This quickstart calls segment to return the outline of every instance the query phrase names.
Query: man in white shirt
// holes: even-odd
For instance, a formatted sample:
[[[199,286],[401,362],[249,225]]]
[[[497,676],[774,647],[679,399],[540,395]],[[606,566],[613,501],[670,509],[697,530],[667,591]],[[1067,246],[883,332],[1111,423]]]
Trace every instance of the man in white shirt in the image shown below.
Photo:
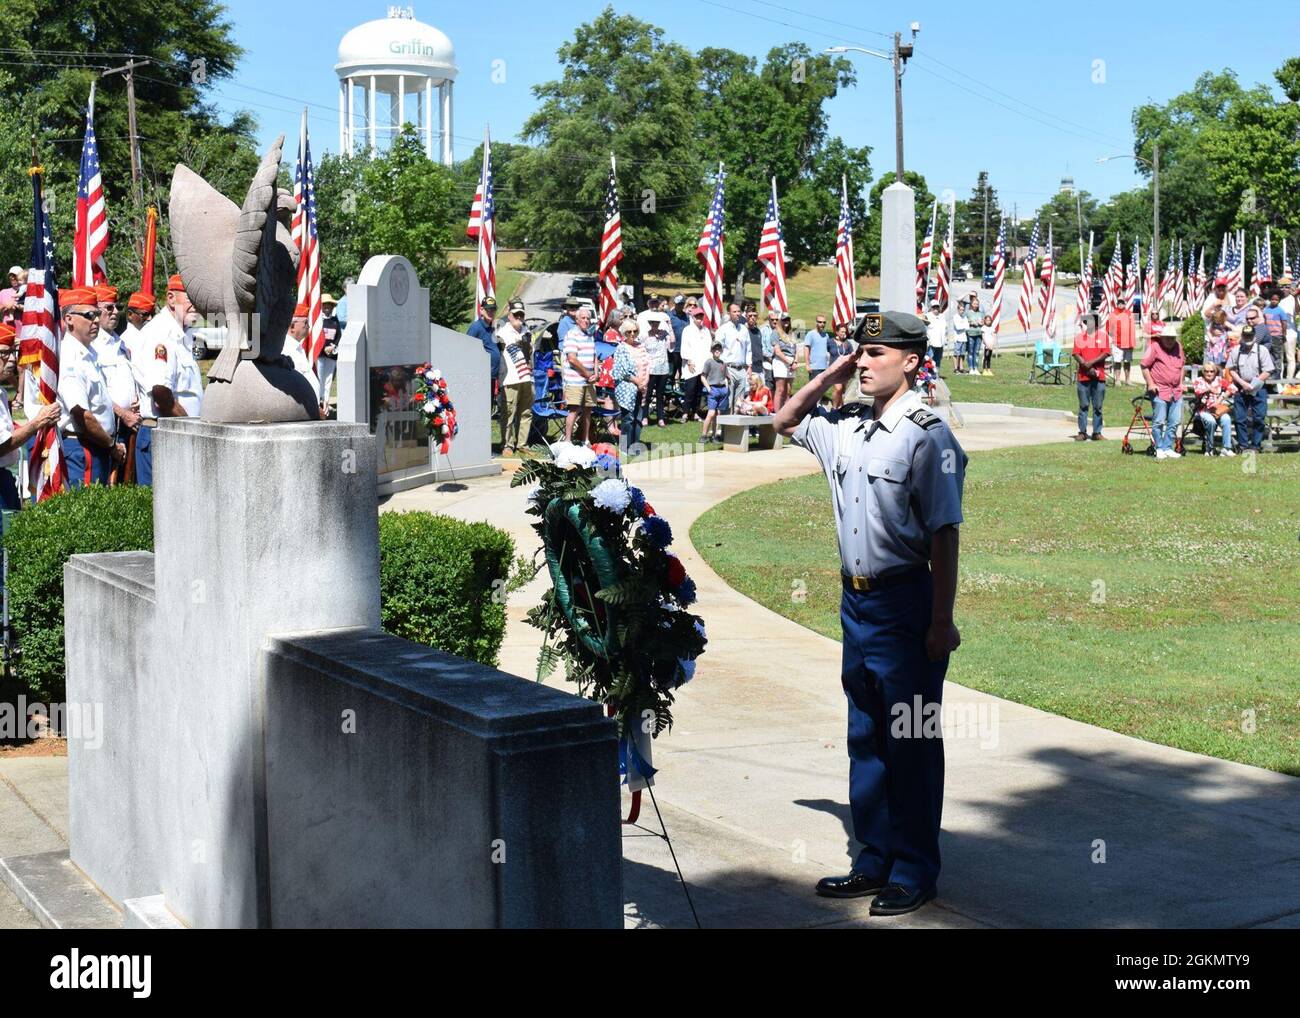
[[[718,328],[716,339],[722,343],[723,362],[727,368],[729,384],[729,412],[734,413],[740,397],[748,394],[748,377],[751,349],[749,332],[739,304],[733,301],[728,307],[728,320]]]
[[[496,338],[498,345],[502,347],[501,369],[500,374],[503,407],[501,413],[502,457],[511,457],[520,449],[527,446],[532,423],[532,406],[535,394],[531,362],[531,334],[524,324],[526,311],[522,301],[513,300],[509,303],[507,316],[497,325]]]
[[[60,407],[59,430],[70,487],[78,488],[91,483],[107,483],[111,468],[125,461],[125,445],[115,440],[116,421],[106,379],[92,345],[98,334],[100,314],[94,292],[87,288],[71,288],[60,293],[59,300],[64,327],[64,338],[60,347],[58,402]]]
[[[703,419],[699,412],[699,403],[703,390],[701,373],[707,360],[711,359],[712,336],[704,322],[704,309],[696,304],[688,302],[687,312],[691,321],[682,332],[681,375],[683,382],[683,400],[688,421]]]
[[[142,420],[139,405],[137,378],[125,343],[116,331],[119,318],[118,294],[116,287],[101,285],[93,288],[100,313],[98,334],[91,344],[108,384],[109,395],[117,422],[117,436],[122,439],[127,451],[126,461],[114,467],[110,484],[126,483],[133,466],[137,432]]]
[[[640,339],[643,343],[650,331],[651,322],[658,321],[665,333],[671,333],[671,325],[668,314],[662,309],[662,299],[656,294],[650,294],[647,301],[647,309],[636,315]]]
[[[938,300],[930,304],[930,311],[926,319],[927,343],[930,356],[934,362],[936,372],[938,374],[944,350],[947,344],[948,321],[941,310]]]
[[[328,405],[320,397],[319,382],[304,344],[310,332],[310,307],[305,303],[298,303],[295,308],[287,334],[283,350],[290,358],[296,371],[305,378],[317,395],[320,418],[325,419],[328,415]]]
[[[197,324],[199,316],[189,299],[179,274],[174,274],[168,281],[166,308],[159,312],[140,331],[138,342],[146,350],[155,349],[159,342],[167,343],[175,348],[173,354],[177,362],[178,371],[176,395],[187,416],[200,417],[203,391],[202,375],[193,354],[192,328]]]
[[[1297,302],[1295,294],[1295,285],[1289,276],[1284,276],[1281,282],[1281,291],[1283,295],[1278,306],[1290,316],[1291,323],[1286,329],[1283,354],[1284,372],[1282,377],[1291,378],[1296,377],[1297,363],[1297,337],[1296,320]]]
[[[126,311],[126,325],[122,331],[121,335],[133,360],[139,361],[145,358],[144,346],[140,338],[142,330],[154,316],[156,308],[155,300],[151,294],[135,292],[128,299]]]

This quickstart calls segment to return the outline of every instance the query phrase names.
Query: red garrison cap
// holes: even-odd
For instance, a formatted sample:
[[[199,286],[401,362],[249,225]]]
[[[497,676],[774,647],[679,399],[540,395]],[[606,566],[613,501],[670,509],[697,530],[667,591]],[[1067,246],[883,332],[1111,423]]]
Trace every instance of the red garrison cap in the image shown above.
[[[97,285],[92,288],[98,302],[103,303],[116,303],[118,299],[118,291],[116,287],[105,285]]]
[[[179,291],[183,292],[186,288],[180,274],[173,274],[168,281],[167,288],[168,292]]]
[[[96,306],[97,302],[95,292],[88,288],[70,288],[59,291],[59,306],[63,308],[74,306]]]
[[[146,294],[142,292],[136,292],[131,294],[128,300],[128,308],[132,310],[141,311],[153,311],[156,307],[156,303],[152,295]]]
[[[308,304],[304,303],[300,303],[296,305],[293,313],[293,317],[298,318],[310,318],[310,309]]]

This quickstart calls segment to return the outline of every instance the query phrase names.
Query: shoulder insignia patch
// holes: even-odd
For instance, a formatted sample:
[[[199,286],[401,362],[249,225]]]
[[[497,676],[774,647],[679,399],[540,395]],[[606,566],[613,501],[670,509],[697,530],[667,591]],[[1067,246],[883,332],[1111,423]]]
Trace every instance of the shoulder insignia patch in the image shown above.
[[[941,418],[925,408],[918,408],[904,416],[915,424],[924,429],[931,429],[937,426],[941,423]]]
[[[871,408],[869,405],[861,402],[844,403],[837,411],[842,416],[858,417]]]

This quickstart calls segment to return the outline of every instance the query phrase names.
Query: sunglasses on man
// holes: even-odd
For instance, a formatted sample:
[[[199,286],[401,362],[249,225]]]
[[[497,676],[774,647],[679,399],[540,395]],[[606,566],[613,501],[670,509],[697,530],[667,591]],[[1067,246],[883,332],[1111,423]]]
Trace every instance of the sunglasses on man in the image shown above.
[[[69,312],[70,314],[80,316],[85,318],[89,321],[97,321],[101,316],[100,310],[90,311],[91,312],[75,311]]]

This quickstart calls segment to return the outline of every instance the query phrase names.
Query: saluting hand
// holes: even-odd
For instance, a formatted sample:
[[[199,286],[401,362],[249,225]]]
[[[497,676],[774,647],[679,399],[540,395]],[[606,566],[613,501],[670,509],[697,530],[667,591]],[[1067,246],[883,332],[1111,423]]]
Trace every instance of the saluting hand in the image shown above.
[[[857,355],[855,351],[838,357],[820,377],[820,383],[829,384],[838,384],[849,381],[857,370]]]
[[[925,647],[928,659],[932,661],[937,661],[956,650],[960,646],[961,640],[958,629],[952,621],[933,621],[927,631],[925,639]]]

